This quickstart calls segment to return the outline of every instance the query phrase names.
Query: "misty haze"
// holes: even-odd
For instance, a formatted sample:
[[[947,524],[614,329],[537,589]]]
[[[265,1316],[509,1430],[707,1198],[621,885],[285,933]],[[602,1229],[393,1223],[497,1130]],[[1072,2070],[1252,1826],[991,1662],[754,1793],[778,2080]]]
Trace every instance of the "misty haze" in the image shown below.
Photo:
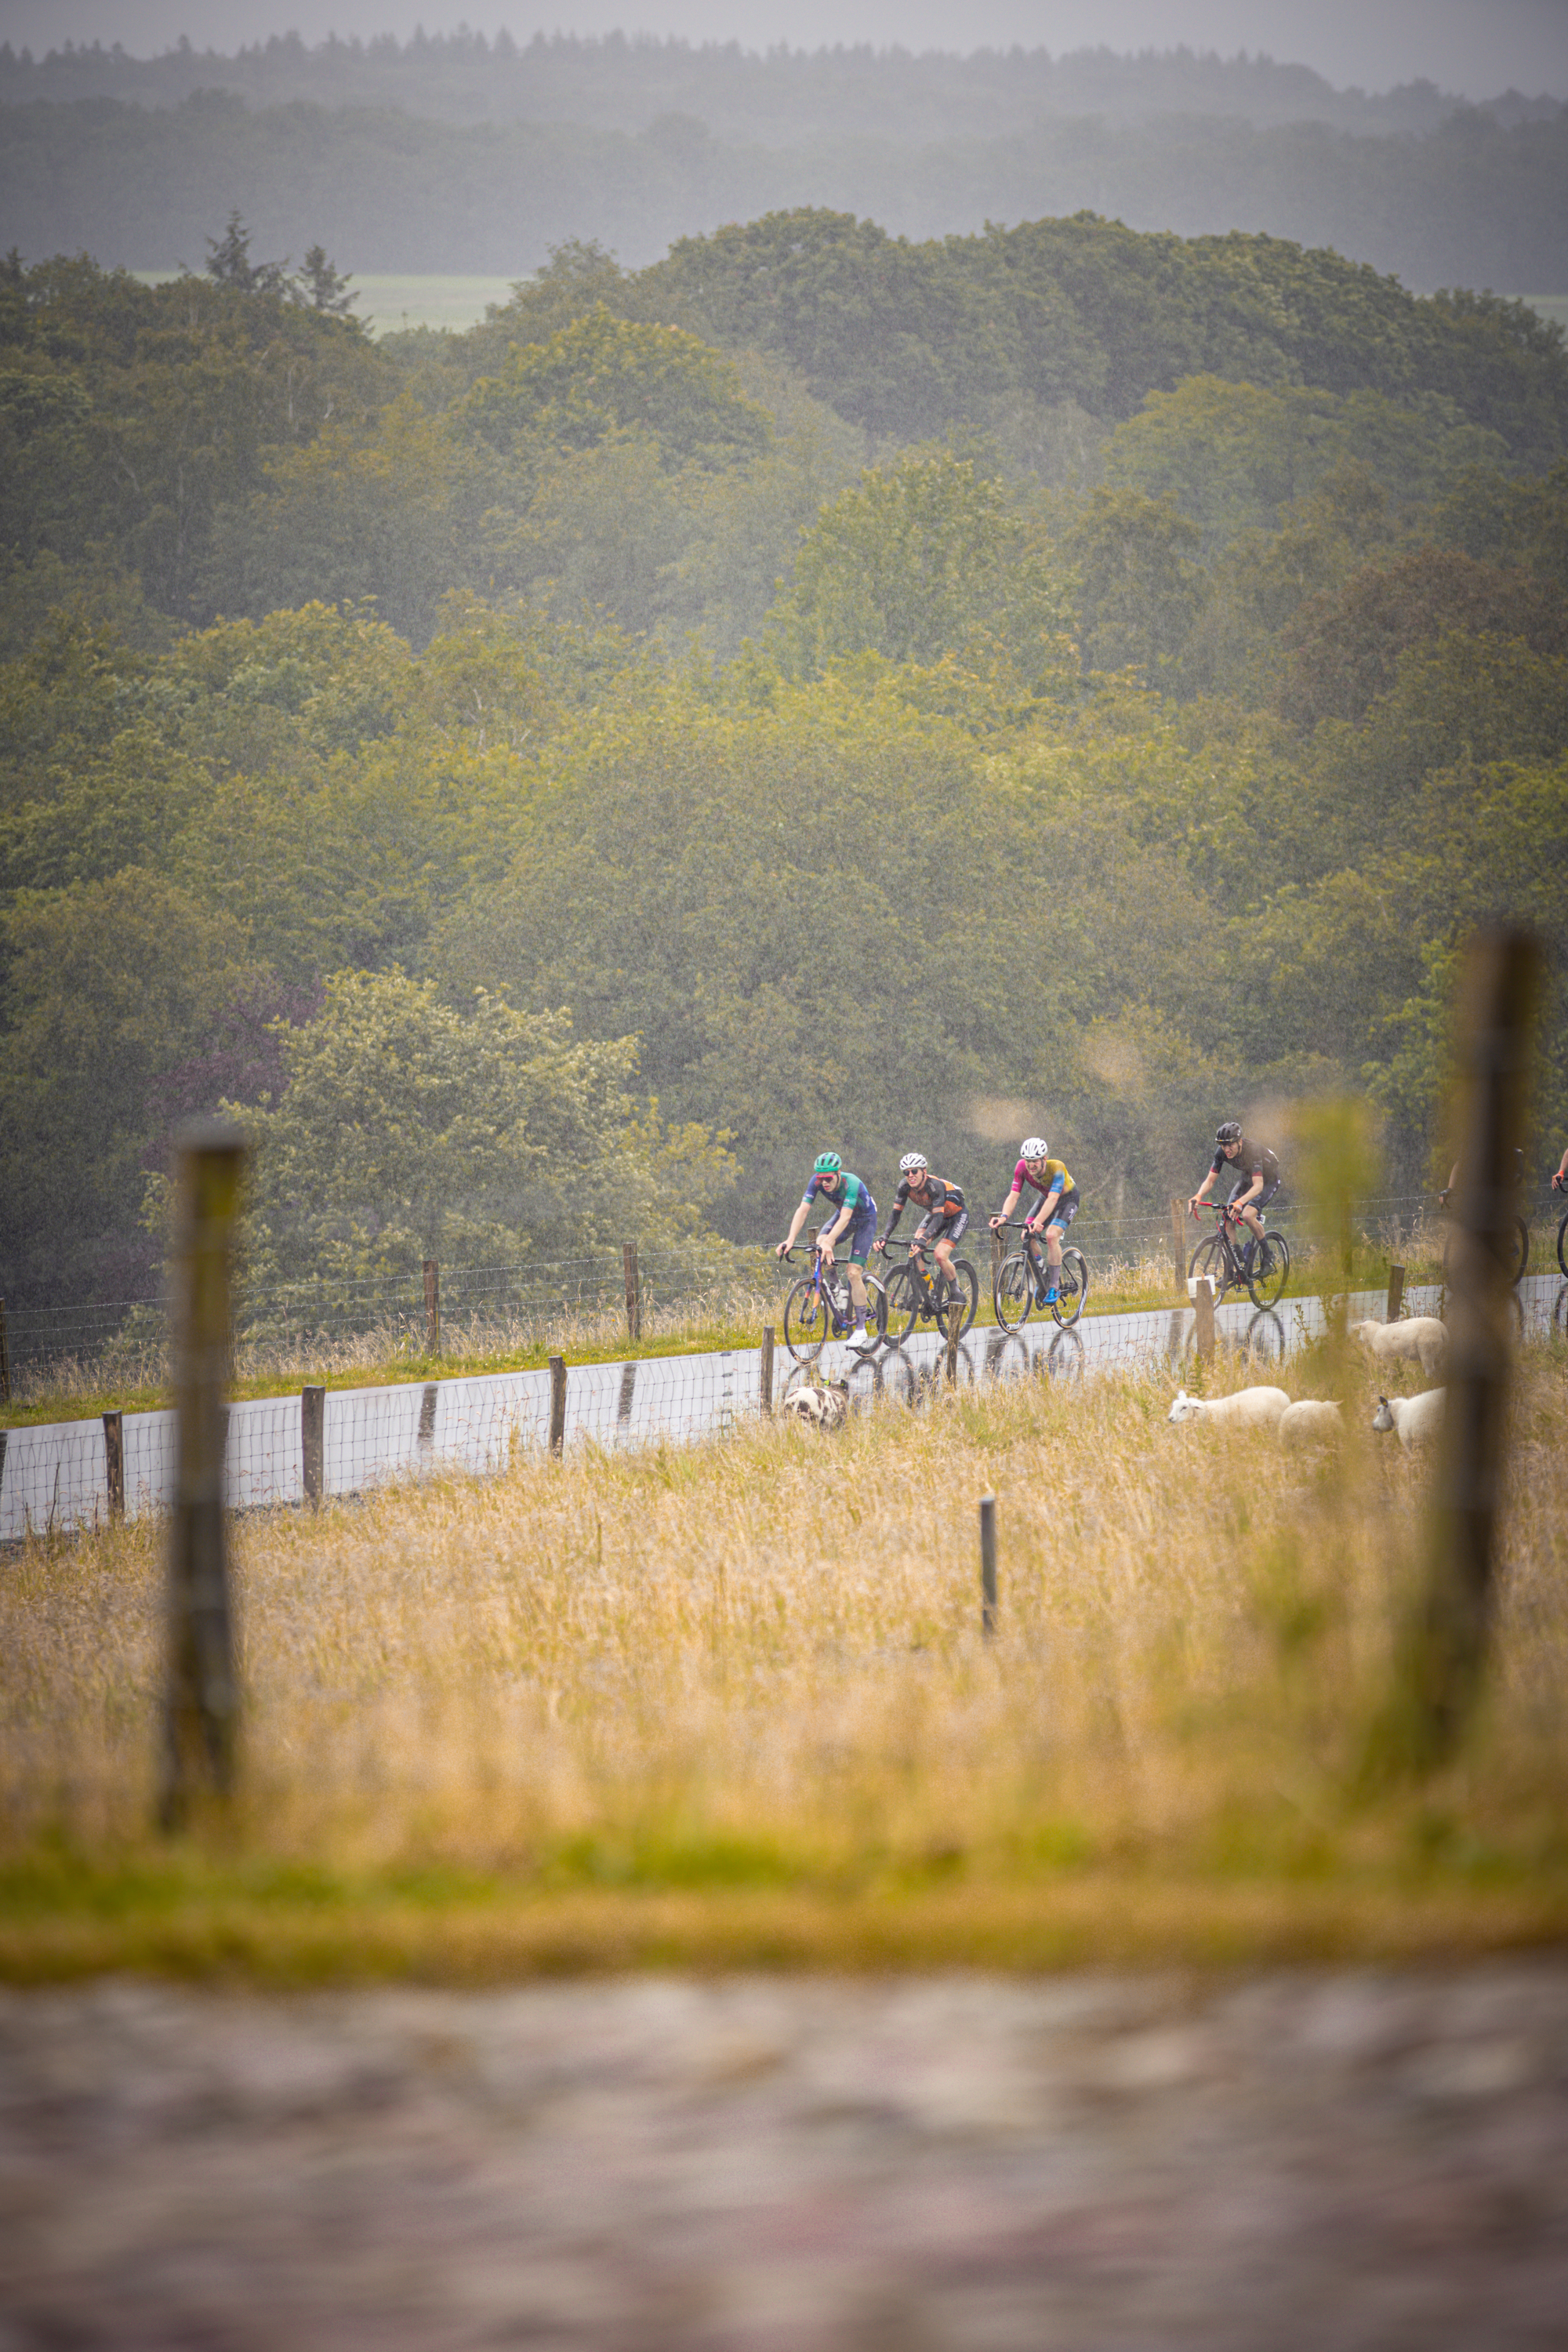
[[[627,2352],[1543,2347],[1568,2305],[1568,82],[1550,7],[1350,8],[1171,11],[989,8],[970,24],[862,13],[740,41],[696,0],[646,31],[357,18],[289,33],[236,0],[186,41],[174,16],[14,4],[0,40],[0,2127],[17,2226],[0,2234],[0,2336],[21,2347],[581,2345]]]

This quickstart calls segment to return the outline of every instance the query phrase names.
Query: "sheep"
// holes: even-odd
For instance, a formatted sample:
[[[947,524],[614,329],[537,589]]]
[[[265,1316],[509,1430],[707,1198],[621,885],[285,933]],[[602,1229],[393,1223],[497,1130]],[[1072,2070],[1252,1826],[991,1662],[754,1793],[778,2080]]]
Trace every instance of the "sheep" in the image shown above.
[[[1446,1388],[1438,1387],[1408,1398],[1379,1397],[1379,1409],[1371,1425],[1377,1432],[1397,1431],[1402,1445],[1406,1451],[1436,1436],[1440,1431],[1446,1405]]]
[[[1341,1405],[1333,1401],[1302,1400],[1289,1405],[1278,1422],[1278,1435],[1282,1444],[1290,1445],[1336,1441],[1342,1433]]]
[[[1209,1421],[1233,1426],[1257,1426],[1277,1422],[1291,1402],[1284,1390],[1269,1386],[1256,1386],[1209,1401],[1198,1399],[1181,1390],[1173,1402],[1168,1418],[1173,1424],[1194,1421]]]
[[[1380,1368],[1401,1360],[1418,1360],[1424,1375],[1431,1379],[1442,1370],[1447,1346],[1447,1330],[1439,1319],[1428,1316],[1382,1323],[1369,1319],[1350,1326],[1350,1335],[1358,1340],[1371,1361]]]
[[[808,1383],[794,1391],[784,1402],[784,1417],[796,1426],[815,1430],[828,1430],[839,1427],[847,1417],[848,1407],[847,1382],[839,1381],[819,1387]]]

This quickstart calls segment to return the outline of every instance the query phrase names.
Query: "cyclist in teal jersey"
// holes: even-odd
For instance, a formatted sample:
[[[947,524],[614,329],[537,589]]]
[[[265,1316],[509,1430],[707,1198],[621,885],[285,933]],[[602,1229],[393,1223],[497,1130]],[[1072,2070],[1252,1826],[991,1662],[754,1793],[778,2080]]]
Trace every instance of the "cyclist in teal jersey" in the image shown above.
[[[866,1329],[867,1300],[864,1268],[877,1232],[878,1207],[863,1180],[844,1170],[839,1154],[826,1152],[819,1155],[784,1241],[776,1246],[781,1260],[793,1245],[819,1195],[838,1213],[819,1233],[816,1246],[826,1267],[835,1265],[835,1244],[847,1236],[847,1277],[857,1323],[847,1344],[859,1350],[869,1350],[878,1344]]]

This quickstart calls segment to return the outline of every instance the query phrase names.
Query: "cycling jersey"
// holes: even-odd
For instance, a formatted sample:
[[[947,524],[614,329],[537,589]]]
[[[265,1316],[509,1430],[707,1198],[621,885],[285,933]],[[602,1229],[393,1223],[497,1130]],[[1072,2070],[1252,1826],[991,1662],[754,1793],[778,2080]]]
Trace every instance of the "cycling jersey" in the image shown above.
[[[1026,1184],[1043,1194],[1048,1194],[1053,1188],[1065,1192],[1076,1190],[1073,1180],[1064,1163],[1055,1158],[1045,1160],[1043,1181],[1030,1174],[1026,1161],[1020,1158],[1014,1171],[1011,1189],[1016,1193],[1021,1193]]]
[[[824,1192],[824,1177],[816,1173],[810,1177],[801,1205],[809,1211],[820,1192],[824,1202],[831,1207],[835,1217],[846,1207],[849,1208],[851,1227],[855,1227],[868,1220],[874,1224],[878,1213],[876,1203],[864,1181],[847,1171],[841,1173],[842,1191]]]
[[[1217,1175],[1227,1171],[1243,1178],[1243,1190],[1251,1177],[1261,1173],[1267,1185],[1278,1186],[1281,1180],[1281,1171],[1277,1157],[1270,1148],[1258,1145],[1243,1136],[1237,1158],[1234,1161],[1228,1160],[1224,1148],[1217,1145],[1210,1173]]]
[[[884,1238],[890,1236],[897,1226],[907,1202],[912,1198],[928,1218],[934,1216],[949,1221],[955,1221],[965,1213],[964,1195],[960,1186],[928,1172],[921,1186],[912,1185],[908,1178],[901,1179],[896,1192],[893,1212]]]

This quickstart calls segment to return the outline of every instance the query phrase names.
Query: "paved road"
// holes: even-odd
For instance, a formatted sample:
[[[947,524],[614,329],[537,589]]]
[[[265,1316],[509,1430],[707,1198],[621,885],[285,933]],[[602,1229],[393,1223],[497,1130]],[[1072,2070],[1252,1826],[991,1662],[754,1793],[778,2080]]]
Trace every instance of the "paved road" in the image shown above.
[[[449,2352],[505,2345],[631,2352],[1510,2352],[1568,2341],[1568,1958],[1432,1974],[1270,1975],[1220,1988],[1153,1980],[610,1980],[473,1996],[398,1991],[267,2000],[134,1986],[0,1997],[0,2345],[5,2351]]]

